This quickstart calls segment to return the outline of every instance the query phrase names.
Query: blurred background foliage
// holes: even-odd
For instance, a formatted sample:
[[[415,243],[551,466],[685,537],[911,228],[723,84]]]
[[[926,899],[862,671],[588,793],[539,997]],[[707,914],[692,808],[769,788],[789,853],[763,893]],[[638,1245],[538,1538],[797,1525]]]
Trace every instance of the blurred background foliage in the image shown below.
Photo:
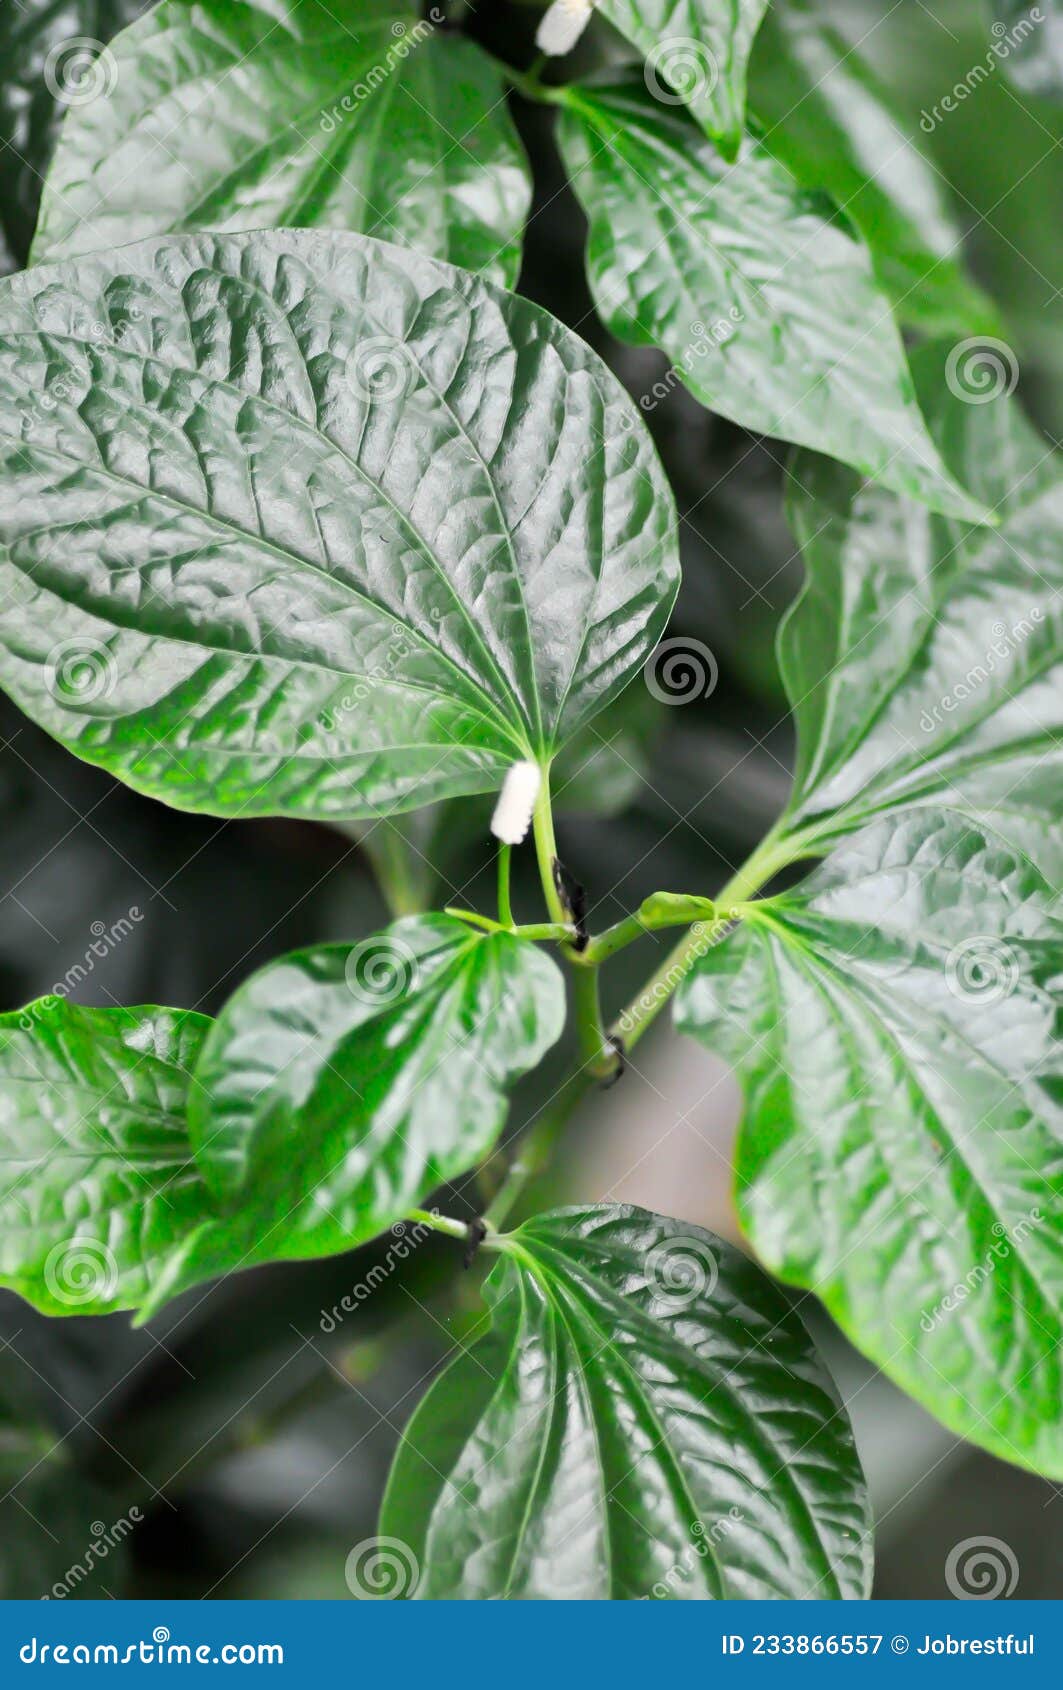
[[[372,1531],[392,1448],[426,1381],[476,1318],[478,1267],[463,1275],[457,1245],[433,1237],[398,1261],[393,1237],[345,1258],[252,1272],[187,1298],[143,1332],[121,1317],[49,1321],[0,1292],[0,1596],[41,1596],[58,1583],[73,1596],[343,1597],[346,1553]],[[387,917],[374,865],[395,907],[460,901],[491,908],[493,867],[482,803],[343,832],[280,821],[221,822],[169,812],[74,760],[5,705],[0,720],[0,990],[11,1009],[83,967],[74,995],[95,1004],[157,1002],[214,1011],[251,969],[297,944],[362,936]],[[646,412],[681,510],[685,581],[673,629],[708,645],[720,668],[713,696],[679,709],[651,708],[637,686],[559,769],[561,853],[589,890],[594,925],[605,925],[655,888],[709,892],[760,838],[785,800],[792,739],[774,655],[774,632],[802,574],[781,512],[783,450],[706,413],[679,386]],[[1019,355],[1022,400],[1051,439],[1063,426],[1063,85],[1054,32],[926,133],[919,119],[982,58],[1003,0],[777,0],[753,58],[751,108],[768,127],[801,99],[801,83],[782,49],[788,22],[815,31],[817,108],[874,171],[882,132],[860,132],[859,88],[874,88],[932,163],[938,207],[963,233],[972,299]],[[1059,1596],[1063,1509],[1055,1488],[959,1444],[877,1375],[809,1308],[851,1408],[880,1519],[878,1595],[943,1597],[945,1556],[959,1539],[990,1533],[1009,1543],[1021,1566],[1016,1596]],[[728,1154],[738,1097],[728,1074],[661,1027],[622,1087],[582,1111],[547,1195],[553,1200],[631,1199],[733,1235]],[[600,349],[637,399],[649,394],[665,365],[655,354],[618,347],[595,322],[582,274],[583,223],[552,146],[550,112],[518,103],[517,117],[536,172],[537,192],[521,286]],[[23,263],[56,118],[40,79],[48,44],[75,32],[68,4],[39,8],[35,32],[20,31],[18,0],[4,0],[7,56],[0,63],[0,270]],[[512,63],[528,63],[538,10],[509,2],[469,11],[472,33]],[[518,1094],[509,1129],[517,1133],[565,1073],[561,1051]],[[653,965],[650,938],[609,971],[617,1002]],[[582,69],[616,56],[619,43],[598,20],[578,50]],[[130,932],[98,958],[91,939],[134,911]],[[71,1586],[67,1571],[112,1536],[122,1540]],[[112,0],[98,9],[114,28],[141,8],[137,0]],[[445,1195],[452,1212],[475,1213],[478,1197],[468,1183]],[[539,908],[526,863],[516,888],[518,913]]]

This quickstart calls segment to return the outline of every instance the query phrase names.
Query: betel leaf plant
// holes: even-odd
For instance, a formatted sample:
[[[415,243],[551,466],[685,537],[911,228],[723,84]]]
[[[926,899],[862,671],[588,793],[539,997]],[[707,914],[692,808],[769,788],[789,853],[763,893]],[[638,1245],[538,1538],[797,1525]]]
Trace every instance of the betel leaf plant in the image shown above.
[[[0,1018],[0,1280],[46,1313],[155,1313],[180,1294],[243,1267],[340,1253],[407,1221],[456,1239],[454,1267],[488,1265],[481,1325],[412,1416],[386,1489],[378,1544],[403,1593],[424,1598],[864,1596],[870,1583],[870,1511],[847,1417],[785,1285],[816,1293],[854,1344],[948,1427],[1012,1462],[1063,1478],[1063,1073],[1060,1068],[1063,667],[1063,484],[1050,450],[1018,408],[996,309],[967,273],[930,166],[872,84],[855,78],[848,106],[825,79],[831,43],[801,6],[752,0],[688,0],[684,7],[560,0],[538,22],[544,60],[486,51],[474,19],[367,0],[162,0],[91,57],[92,98],[67,98],[26,269],[0,284],[0,680],[17,705],[74,753],[165,804],[235,820],[264,814],[338,824],[368,841],[385,818],[399,866],[371,850],[401,919],[275,959],[242,983],[215,1019],[175,1007],[84,1008],[55,993]],[[596,718],[626,709],[667,628],[679,581],[677,510],[639,407],[579,335],[515,290],[532,183],[507,103],[543,109],[588,224],[587,276],[600,319],[621,341],[664,351],[672,384],[745,429],[793,445],[786,507],[807,576],[778,643],[798,744],[786,810],[724,885],[662,887],[604,930],[556,844],[556,787],[609,788],[593,757]],[[535,1210],[536,1183],[592,1086],[638,1085],[639,1041],[672,1001],[678,1027],[732,1062],[744,1089],[735,1196],[751,1257],[691,1224],[618,1204]],[[497,857],[497,908],[425,908],[415,860],[487,794]],[[622,950],[656,945],[657,962],[616,1020],[604,1019],[600,977]],[[512,1087],[542,1064],[551,1101],[500,1155]],[[515,919],[510,856],[534,853],[541,907]],[[885,129],[911,152],[872,175],[863,136]],[[578,1051],[569,1069],[555,1055],[568,1020]],[[912,353],[901,328],[945,333]],[[445,1199],[472,1193],[473,1220]]]

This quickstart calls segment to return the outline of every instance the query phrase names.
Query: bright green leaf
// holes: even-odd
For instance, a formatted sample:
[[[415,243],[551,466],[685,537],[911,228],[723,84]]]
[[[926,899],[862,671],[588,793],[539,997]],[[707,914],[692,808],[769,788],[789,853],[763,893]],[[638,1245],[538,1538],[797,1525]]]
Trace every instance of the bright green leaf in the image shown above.
[[[822,0],[779,0],[765,18],[751,68],[750,101],[763,130],[763,144],[791,170],[805,188],[827,192],[866,239],[878,278],[902,321],[930,333],[999,331],[994,307],[963,271],[963,231],[949,204],[943,180],[919,147],[918,138],[858,46],[855,50],[834,25]]]
[[[674,374],[706,405],[748,428],[826,451],[897,490],[943,510],[977,520],[985,513],[951,477],[926,431],[890,307],[874,279],[865,247],[821,200],[801,190],[785,168],[756,141],[745,141],[736,163],[728,167],[685,115],[657,104],[639,80],[628,76],[570,91],[561,115],[558,137],[577,193],[590,219],[588,262],[592,291],[605,322],[622,340],[660,347],[673,361]]]
[[[191,1012],[155,1008],[87,1009],[57,997],[46,997],[0,1019],[0,1280],[48,1315],[85,1315],[138,1306],[148,1294],[175,1246],[212,1211],[208,1192],[192,1158],[185,1118],[190,1074],[210,1022]]]
[[[754,909],[733,936],[703,957],[677,997],[677,1022],[737,1065],[747,1102],[737,1155],[740,1214],[757,1254],[771,1271],[818,1294],[850,1337],[878,1366],[954,1431],[1008,1460],[1063,1478],[1063,1075],[1059,1043],[1063,1012],[1063,922],[1053,890],[1030,864],[1000,840],[948,812],[918,811],[877,823],[838,849],[805,885]]]
[[[512,286],[519,270],[521,233],[532,193],[528,168],[505,105],[505,88],[493,63],[474,43],[441,33],[412,6],[385,0],[164,0],[114,43],[115,84],[110,97],[79,106],[67,120],[46,185],[32,259],[38,263],[122,245],[153,235],[194,229],[245,230],[290,226],[354,230],[421,250]]]
[[[863,1482],[845,1412],[799,1318],[757,1268],[728,1244],[689,1225],[628,1207],[603,1206],[542,1214],[502,1241],[504,1254],[485,1286],[491,1326],[432,1386],[403,1435],[385,1498],[380,1522],[403,1586],[390,1593],[430,1599],[686,1599],[865,1596],[869,1577],[869,1520]]]
[[[745,110],[747,65],[755,37],[769,0],[680,0],[678,6],[674,0],[599,0],[599,10],[646,57],[645,80],[647,88],[663,105],[684,104],[729,159],[736,155],[742,134]]]
[[[252,976],[224,1007],[203,1047],[189,1108],[191,1138],[203,1175],[218,1198],[259,1241],[258,1259],[310,1257],[341,1251],[384,1231],[440,1184],[467,1171],[492,1150],[505,1120],[507,1087],[540,1061],[564,1027],[565,997],[560,970],[548,955],[509,933],[486,934],[448,916],[408,917],[354,945],[329,945],[283,957]]]
[[[583,343],[540,309],[451,268],[356,235],[293,232],[176,238],[33,270],[0,284],[0,587],[6,602],[0,677],[21,706],[78,754],[179,807],[229,814],[278,813],[353,819],[497,787],[515,758],[546,758],[625,686],[663,630],[678,579],[673,502],[652,446],[621,387]]]
[[[63,118],[92,104],[105,104],[115,85],[115,60],[101,48],[143,11],[147,0],[2,0],[0,16],[0,274],[4,241],[11,248],[12,268],[20,267],[29,249],[43,183]]]
[[[797,723],[799,747],[796,781],[784,828],[821,840],[844,833],[884,810],[918,803],[941,804],[981,817],[1030,855],[1053,885],[1063,885],[1063,854],[1058,821],[1063,810],[1063,482],[1058,463],[1004,391],[1017,371],[1008,349],[959,344],[942,372],[940,355],[931,349],[918,361],[944,448],[975,493],[999,513],[1000,530],[964,528],[904,502],[825,460],[798,454],[792,466],[791,522],[803,552],[808,582],[781,634],[780,658]]]

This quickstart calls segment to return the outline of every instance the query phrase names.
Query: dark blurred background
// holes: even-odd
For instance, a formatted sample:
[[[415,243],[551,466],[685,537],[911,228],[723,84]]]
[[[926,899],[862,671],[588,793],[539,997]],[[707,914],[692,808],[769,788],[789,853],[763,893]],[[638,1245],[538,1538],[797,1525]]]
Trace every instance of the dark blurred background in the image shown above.
[[[45,1320],[7,1292],[0,1299],[0,1596],[42,1596],[95,1541],[109,1550],[70,1595],[344,1597],[347,1552],[375,1531],[376,1509],[395,1439],[428,1380],[476,1317],[478,1268],[463,1275],[457,1245],[427,1242],[339,1322],[329,1313],[387,1254],[387,1244],[328,1261],[255,1271],[186,1298],[143,1332],[125,1318]],[[361,936],[388,918],[372,867],[412,848],[413,881],[423,898],[492,908],[491,861],[482,805],[360,835],[278,820],[229,823],[182,815],[138,797],[68,755],[5,704],[0,715],[0,1007],[12,1008],[49,989],[89,955],[94,934],[125,919],[131,931],[88,971],[75,996],[97,1005],[157,1002],[213,1011],[253,968],[296,944]],[[707,414],[678,387],[648,417],[683,513],[685,583],[674,626],[712,649],[721,679],[711,698],[672,711],[629,697],[570,762],[562,782],[561,853],[588,888],[599,927],[657,887],[710,892],[762,836],[785,800],[792,740],[773,652],[775,628],[801,577],[780,509],[783,451]],[[1021,67],[993,77],[925,141],[964,233],[971,271],[996,303],[1022,368],[1021,399],[1050,437],[1063,425],[1063,104],[1024,88]],[[851,1409],[880,1521],[877,1595],[945,1597],[945,1559],[958,1541],[990,1535],[1008,1544],[1019,1570],[1016,1597],[1063,1595],[1063,1500],[1055,1487],[972,1450],[936,1425],[855,1355],[814,1308],[809,1309]],[[733,1235],[728,1154],[738,1103],[733,1080],[702,1051],[660,1028],[641,1050],[638,1072],[579,1116],[548,1198],[632,1200]],[[825,0],[820,10],[849,50],[889,87],[915,134],[920,116],[984,54],[992,0]],[[594,319],[582,274],[583,223],[552,149],[549,112],[519,104],[517,114],[539,183],[522,286],[600,349],[636,397],[648,392],[664,361],[613,343]],[[537,11],[510,3],[473,15],[473,31],[513,63],[527,64]],[[565,1069],[558,1051],[517,1097],[510,1128],[518,1131]],[[618,970],[617,993],[653,963],[649,939]],[[539,907],[531,875],[517,881],[518,908],[530,918]],[[615,50],[603,25],[581,49],[589,59]],[[23,261],[25,228],[7,227],[10,266]],[[452,1212],[473,1212],[471,1189],[446,1193]],[[754,56],[753,90],[771,67]]]

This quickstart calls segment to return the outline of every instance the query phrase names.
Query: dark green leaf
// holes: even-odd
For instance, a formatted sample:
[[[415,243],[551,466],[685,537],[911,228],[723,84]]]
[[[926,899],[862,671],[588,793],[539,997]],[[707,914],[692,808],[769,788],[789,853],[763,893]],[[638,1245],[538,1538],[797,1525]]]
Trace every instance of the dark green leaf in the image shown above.
[[[43,183],[63,117],[92,103],[104,104],[114,87],[114,59],[100,49],[145,9],[148,0],[5,0],[0,9],[0,274],[4,269],[2,249],[5,240],[11,251],[11,268],[20,267],[29,250]]]
[[[992,44],[989,51],[1004,68],[1012,81],[1026,92],[1056,102],[1063,102],[1063,7],[1058,0],[1039,0],[1039,4],[1031,5],[1029,0],[993,0],[986,10],[991,23]]]
[[[900,338],[862,242],[755,140],[744,142],[736,163],[728,167],[685,115],[654,102],[640,80],[628,76],[572,90],[566,97],[558,134],[575,189],[590,218],[588,261],[592,291],[606,324],[623,340],[660,347],[673,361],[674,373],[703,403],[750,429],[813,446],[934,507],[978,521],[984,512],[957,484],[941,461],[920,415]]]
[[[865,238],[880,282],[903,322],[931,333],[1000,332],[994,307],[963,271],[963,233],[949,203],[942,178],[919,147],[918,138],[865,57],[837,30],[821,0],[783,0],[771,7],[759,37],[751,69],[750,102],[764,130],[762,141],[808,189],[826,191]]]
[[[410,246],[512,286],[519,270],[521,233],[530,200],[530,175],[505,105],[503,83],[491,60],[469,41],[443,35],[402,0],[164,0],[114,44],[115,81],[110,97],[78,106],[67,120],[45,190],[32,259],[46,262],[183,229],[244,230],[294,226],[352,230]]]
[[[794,460],[790,516],[807,566],[806,588],[783,628],[779,656],[798,725],[799,753],[795,787],[784,826],[819,840],[851,830],[879,812],[914,803],[942,804],[980,816],[1033,857],[1052,884],[1063,885],[1063,854],[1059,826],[1063,796],[1063,485],[1057,462],[1003,391],[1017,371],[1007,348],[959,345],[949,357],[947,375],[930,349],[918,365],[933,395],[942,445],[972,490],[999,513],[1000,530],[963,528],[865,484],[835,464],[801,454]]]
[[[599,0],[599,10],[646,56],[645,85],[663,105],[686,104],[704,130],[730,159],[736,155],[742,135],[745,108],[747,66],[753,43],[769,0],[683,0],[677,5],[674,0]]]
[[[563,1030],[565,990],[556,963],[532,945],[507,933],[487,934],[451,917],[432,915],[405,919],[355,945],[331,945],[281,958],[252,977],[224,1007],[203,1048],[189,1109],[191,1137],[203,1175],[219,1199],[253,1229],[260,1259],[311,1257],[341,1251],[380,1233],[440,1184],[470,1169],[492,1149],[505,1119],[507,1086],[539,1062]]]
[[[404,1585],[390,1593],[432,1599],[683,1599],[865,1596],[869,1573],[869,1521],[863,1482],[844,1411],[799,1319],[756,1267],[731,1247],[704,1231],[636,1209],[605,1206],[540,1215],[500,1243],[505,1254],[485,1285],[491,1328],[436,1381],[406,1429],[389,1481],[380,1522]]]
[[[0,1150],[4,1169],[0,1188],[0,1280],[48,1315],[97,1314],[137,1306],[148,1294],[172,1250],[211,1210],[207,1190],[192,1158],[185,1121],[189,1076],[210,1022],[204,1016],[165,1008],[90,1009],[48,996],[0,1019]]]
[[[279,233],[174,238],[38,269],[0,284],[0,582],[6,601],[0,676],[21,707],[80,755],[180,807],[243,815],[283,811],[320,818],[361,817],[497,787],[514,758],[546,759],[628,682],[662,631],[678,579],[672,498],[650,442],[620,386],[587,347],[540,309],[421,256],[351,234]]]
[[[754,906],[740,929],[701,960],[677,997],[677,1022],[737,1065],[747,1104],[737,1156],[740,1214],[763,1263],[789,1282],[815,1290],[860,1349],[951,1429],[1007,1459],[1063,1478],[1063,1069],[1063,924],[1054,892],[1034,868],[999,839],[946,812],[921,810],[877,823],[843,846],[799,890]]]

